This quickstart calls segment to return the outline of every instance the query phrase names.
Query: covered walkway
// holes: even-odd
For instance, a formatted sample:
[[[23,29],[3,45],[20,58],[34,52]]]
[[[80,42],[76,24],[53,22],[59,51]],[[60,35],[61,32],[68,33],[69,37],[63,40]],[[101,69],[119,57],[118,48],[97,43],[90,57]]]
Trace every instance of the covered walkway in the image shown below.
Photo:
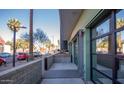
[[[70,57],[68,54],[58,54],[54,56],[54,61],[50,68],[43,73],[45,74],[41,77],[43,77],[41,83],[42,84],[84,84],[85,82],[81,79],[81,75],[79,74],[77,66],[73,63],[71,62]]]
[[[72,63],[68,62],[58,62],[54,63],[48,71],[46,71],[43,77],[43,79],[41,83],[44,84],[84,84],[84,81],[80,78],[80,74],[78,73],[76,65]]]

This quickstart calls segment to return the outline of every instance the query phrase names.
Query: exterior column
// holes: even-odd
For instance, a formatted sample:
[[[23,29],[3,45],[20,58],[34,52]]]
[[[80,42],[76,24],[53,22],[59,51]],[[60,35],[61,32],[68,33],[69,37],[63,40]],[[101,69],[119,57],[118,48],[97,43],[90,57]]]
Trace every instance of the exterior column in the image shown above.
[[[84,62],[84,80],[90,80],[90,76],[91,78],[90,74],[91,70],[90,65],[91,67],[90,60],[90,29],[86,29],[84,32],[84,45],[83,43],[84,49],[84,60],[83,58]]]
[[[78,69],[83,79],[84,77],[83,78],[84,75],[84,62],[83,61],[84,57],[83,52],[84,52],[83,43],[83,32],[81,31],[79,31],[78,36],[78,53],[79,55],[78,56],[79,60]]]

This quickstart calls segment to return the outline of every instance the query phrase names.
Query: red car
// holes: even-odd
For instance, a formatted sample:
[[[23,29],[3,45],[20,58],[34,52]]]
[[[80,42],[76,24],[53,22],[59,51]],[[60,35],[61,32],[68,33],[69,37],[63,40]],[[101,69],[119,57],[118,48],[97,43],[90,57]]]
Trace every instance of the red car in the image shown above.
[[[0,67],[2,64],[6,64],[5,60],[2,58],[0,58]]]
[[[26,53],[18,53],[17,58],[19,60],[25,60],[29,58],[29,55]]]

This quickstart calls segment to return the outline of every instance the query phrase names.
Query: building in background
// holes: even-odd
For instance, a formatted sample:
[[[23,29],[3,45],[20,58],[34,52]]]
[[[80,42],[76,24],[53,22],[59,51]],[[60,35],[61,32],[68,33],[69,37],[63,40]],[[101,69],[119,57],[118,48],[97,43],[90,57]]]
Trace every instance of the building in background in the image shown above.
[[[1,36],[0,39],[0,53],[4,51],[4,48],[5,42],[2,38]]]
[[[4,52],[11,53],[11,46],[6,44],[3,38],[1,36],[0,38],[0,53]]]
[[[9,45],[4,45],[4,51],[3,52],[11,53],[11,46]]]

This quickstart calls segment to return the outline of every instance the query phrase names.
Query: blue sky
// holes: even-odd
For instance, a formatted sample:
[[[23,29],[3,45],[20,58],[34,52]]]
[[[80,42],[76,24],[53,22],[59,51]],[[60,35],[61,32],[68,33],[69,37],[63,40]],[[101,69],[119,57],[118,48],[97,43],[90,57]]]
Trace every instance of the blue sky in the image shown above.
[[[48,36],[53,42],[53,37],[54,39],[54,43],[57,43],[57,40],[61,39],[60,38],[60,30],[59,15],[59,11],[54,9],[36,9],[38,10],[34,10],[34,27],[33,25],[34,29],[32,30],[36,31],[37,28],[39,28],[43,30]],[[7,22],[10,18],[14,18],[18,19],[21,23],[22,25],[27,27],[27,29],[20,29],[18,33],[17,31],[17,37],[18,39],[20,35],[25,32],[29,32],[29,10],[15,10],[17,9],[12,10],[8,9],[10,10],[4,9],[6,10],[1,9],[0,12],[0,35],[5,41],[10,40],[12,40],[13,36],[13,32],[9,30],[6,24],[7,24]]]

